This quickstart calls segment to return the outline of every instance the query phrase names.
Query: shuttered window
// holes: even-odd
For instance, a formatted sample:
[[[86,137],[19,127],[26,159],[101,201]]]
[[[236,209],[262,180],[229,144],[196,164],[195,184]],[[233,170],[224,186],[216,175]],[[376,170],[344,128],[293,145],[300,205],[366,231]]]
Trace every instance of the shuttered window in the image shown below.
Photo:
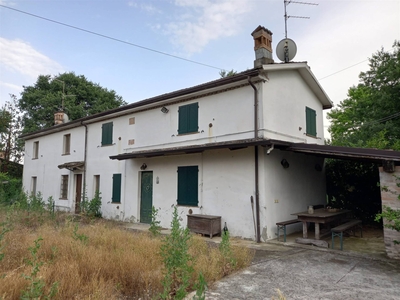
[[[312,136],[317,136],[316,125],[316,111],[308,107],[306,107],[306,134]]]
[[[198,206],[198,166],[187,166],[183,167],[178,167],[178,199],[177,201],[178,205],[191,206]]]
[[[179,107],[179,121],[178,134],[182,134],[198,132],[198,103],[195,103],[186,105]]]
[[[112,203],[120,203],[121,201],[121,174],[113,174],[113,179],[112,198]]]
[[[102,146],[107,145],[111,145],[113,141],[113,122],[109,122],[111,123],[104,123],[102,126]]]

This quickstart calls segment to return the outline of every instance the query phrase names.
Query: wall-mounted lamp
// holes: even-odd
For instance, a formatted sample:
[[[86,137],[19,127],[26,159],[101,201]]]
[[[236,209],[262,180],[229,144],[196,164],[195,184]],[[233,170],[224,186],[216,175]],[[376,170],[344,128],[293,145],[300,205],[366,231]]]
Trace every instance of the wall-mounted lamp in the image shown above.
[[[147,167],[147,166],[144,162],[140,168],[141,170],[145,170]]]
[[[165,107],[162,107],[161,110],[161,112],[166,113],[170,112],[168,111],[170,110]]]
[[[284,158],[281,162],[281,164],[285,170],[286,169],[289,168],[289,164],[287,160],[285,159]]]

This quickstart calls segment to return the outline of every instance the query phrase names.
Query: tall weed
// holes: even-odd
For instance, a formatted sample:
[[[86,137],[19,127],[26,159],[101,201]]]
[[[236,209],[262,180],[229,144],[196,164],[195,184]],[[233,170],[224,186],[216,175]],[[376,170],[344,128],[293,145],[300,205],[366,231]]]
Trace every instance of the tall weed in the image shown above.
[[[183,299],[187,294],[187,290],[190,285],[190,281],[193,271],[193,264],[192,266],[193,258],[189,252],[189,244],[191,237],[190,232],[188,228],[185,229],[181,227],[178,213],[176,205],[174,208],[171,225],[171,234],[166,236],[165,237],[162,242],[161,249],[161,254],[164,265],[164,277],[162,281],[164,289],[163,293],[160,295],[162,299]]]

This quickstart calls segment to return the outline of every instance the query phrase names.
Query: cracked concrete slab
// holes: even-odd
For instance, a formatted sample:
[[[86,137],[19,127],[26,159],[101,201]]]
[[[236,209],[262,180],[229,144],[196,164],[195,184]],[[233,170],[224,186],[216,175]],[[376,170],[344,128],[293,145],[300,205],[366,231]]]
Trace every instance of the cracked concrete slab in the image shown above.
[[[313,249],[282,247],[282,251],[268,251],[258,250],[253,265],[240,272],[224,278],[207,291],[206,298],[211,300],[232,299],[270,299],[274,297],[278,300],[276,289],[281,290],[287,299],[327,299],[331,300],[352,299],[385,299],[400,300],[400,261],[375,259],[362,256],[344,254],[333,251],[317,251]]]

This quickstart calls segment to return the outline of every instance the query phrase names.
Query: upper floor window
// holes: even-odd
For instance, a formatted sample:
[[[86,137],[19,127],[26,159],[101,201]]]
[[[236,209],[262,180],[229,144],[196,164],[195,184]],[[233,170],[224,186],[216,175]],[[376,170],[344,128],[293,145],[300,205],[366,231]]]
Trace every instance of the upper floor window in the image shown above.
[[[193,206],[198,206],[198,166],[187,166],[183,167],[178,167],[178,196],[177,203],[178,205]]]
[[[306,134],[312,136],[316,137],[317,136],[316,125],[316,111],[308,107],[306,107]]]
[[[71,135],[69,134],[67,134],[63,136],[63,155],[69,155],[70,153],[70,145]]]
[[[110,123],[104,123],[102,126],[102,146],[108,145],[112,145],[113,139],[113,122],[108,122]]]
[[[39,141],[37,141],[33,143],[33,152],[32,159],[38,159],[39,155]]]
[[[182,134],[198,132],[198,103],[192,103],[194,104],[183,105],[185,106],[180,106],[178,111],[179,115],[179,121],[178,134]]]

